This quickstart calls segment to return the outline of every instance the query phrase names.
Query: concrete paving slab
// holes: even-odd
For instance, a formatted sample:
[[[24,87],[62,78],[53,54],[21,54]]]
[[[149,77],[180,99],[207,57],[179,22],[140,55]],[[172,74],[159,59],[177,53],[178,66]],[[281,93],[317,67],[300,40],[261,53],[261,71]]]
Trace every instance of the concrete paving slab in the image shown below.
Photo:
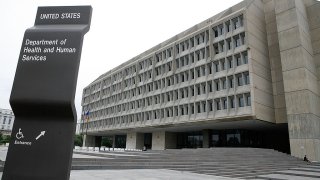
[[[0,159],[1,161],[5,161],[8,149],[8,147],[4,146],[0,146]]]
[[[136,179],[143,180],[198,180],[238,180],[233,178],[222,177],[207,175],[203,175],[192,173],[180,171],[167,170],[163,169],[140,169],[136,170],[75,170],[71,171],[70,180],[138,180]],[[0,172],[0,179],[2,176],[2,172]]]
[[[102,157],[98,156],[94,156],[79,154],[73,153],[73,158],[84,158],[84,159],[88,158],[103,159],[112,159],[114,158]]]
[[[320,174],[320,168],[319,167],[317,168],[292,168],[289,170],[293,170],[304,171],[310,171],[319,172]]]
[[[270,174],[266,175],[260,175],[259,177],[267,178],[271,178],[287,180],[319,180],[319,178],[304,177],[300,176],[289,175],[281,174]]]
[[[316,172],[300,171],[290,170],[287,170],[283,171],[279,171],[279,173],[283,173],[295,175],[306,176],[312,176],[320,178],[320,172]]]
[[[109,156],[107,155],[112,156],[144,156],[141,154],[142,155],[136,154],[130,154],[122,153],[124,154],[120,153],[106,152],[92,152],[84,151],[81,153],[84,153],[94,155],[98,155]],[[74,154],[78,154],[82,152],[80,151],[74,151]]]
[[[204,175],[187,172],[170,170],[162,169],[136,169],[132,170],[91,170],[71,171],[71,176],[70,180],[111,180],[138,180],[136,179],[143,180],[196,180],[194,179],[201,180],[236,180],[233,178],[221,177],[208,175]]]

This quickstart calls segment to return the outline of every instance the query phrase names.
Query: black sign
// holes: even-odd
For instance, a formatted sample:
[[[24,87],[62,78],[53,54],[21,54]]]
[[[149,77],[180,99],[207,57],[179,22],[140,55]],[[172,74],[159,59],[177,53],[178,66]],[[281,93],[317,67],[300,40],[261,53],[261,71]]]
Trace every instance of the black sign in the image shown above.
[[[2,178],[4,180],[69,180],[72,157],[73,143],[77,117],[74,102],[75,93],[83,39],[84,34],[89,30],[92,10],[91,6],[72,6],[70,7],[39,7],[35,22],[35,26],[26,30],[22,44],[16,72],[10,99],[10,103],[15,116],[15,120]]]

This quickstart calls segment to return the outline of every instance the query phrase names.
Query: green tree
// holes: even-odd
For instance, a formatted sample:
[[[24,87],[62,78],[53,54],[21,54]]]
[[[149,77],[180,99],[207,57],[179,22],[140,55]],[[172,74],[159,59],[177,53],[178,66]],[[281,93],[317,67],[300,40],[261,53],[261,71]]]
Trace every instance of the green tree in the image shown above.
[[[101,144],[101,146],[110,147],[112,147],[112,139],[108,137],[102,137]]]
[[[81,148],[83,141],[82,135],[75,135],[74,142],[74,146],[80,146]]]
[[[1,138],[0,143],[2,144],[9,143],[11,138],[11,136],[9,135],[1,135]]]
[[[1,143],[3,139],[3,135],[0,131],[0,143]]]

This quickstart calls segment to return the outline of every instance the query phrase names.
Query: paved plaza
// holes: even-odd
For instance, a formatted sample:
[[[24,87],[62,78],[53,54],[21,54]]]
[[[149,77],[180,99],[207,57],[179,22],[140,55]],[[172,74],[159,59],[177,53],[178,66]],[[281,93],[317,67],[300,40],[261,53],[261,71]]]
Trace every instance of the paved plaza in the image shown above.
[[[174,150],[158,151],[136,152],[125,151],[125,152],[110,151],[102,152],[78,151],[73,154],[73,165],[72,169],[80,169],[71,171],[70,180],[108,180],[112,179],[121,180],[187,180],[216,180],[249,179],[279,179],[302,180],[313,180],[320,179],[320,163],[314,163],[308,164],[285,154],[277,152],[272,152],[274,150],[230,148],[218,149],[202,149]],[[277,156],[278,160],[282,162],[281,166],[275,167],[270,160],[266,165],[263,159],[264,153],[272,153],[273,156]],[[209,155],[214,157],[218,151],[230,154],[229,156],[221,155],[221,159],[213,158],[204,163],[199,163],[201,156],[210,153]],[[230,152],[242,152],[246,156],[247,160],[244,164],[239,164],[239,158],[235,158]],[[0,147],[0,160],[4,162],[7,152],[7,147]],[[254,157],[246,155],[245,152],[255,151]],[[185,161],[179,159],[179,156],[184,157]],[[249,165],[256,160],[256,164]],[[151,159],[154,163],[147,162]],[[219,162],[224,159],[225,163]],[[196,164],[197,168],[191,164]],[[137,159],[140,163],[136,163]],[[3,172],[0,172],[1,177]]]

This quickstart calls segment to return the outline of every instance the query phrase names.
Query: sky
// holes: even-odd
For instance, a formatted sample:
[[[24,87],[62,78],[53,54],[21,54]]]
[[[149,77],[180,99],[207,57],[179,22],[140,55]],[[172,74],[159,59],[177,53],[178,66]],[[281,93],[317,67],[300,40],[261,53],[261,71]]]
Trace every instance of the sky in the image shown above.
[[[223,1],[213,0],[113,0],[109,1],[105,0],[0,0],[0,62],[0,108],[11,109],[9,102],[10,95],[22,42],[24,31],[28,28],[33,26],[38,6],[64,6],[91,5],[93,9],[90,31],[85,35],[82,50],[81,61],[76,92],[75,103],[79,120],[81,112],[81,102],[82,90],[99,76],[156,45],[195,25],[240,2],[240,0],[225,0]]]

